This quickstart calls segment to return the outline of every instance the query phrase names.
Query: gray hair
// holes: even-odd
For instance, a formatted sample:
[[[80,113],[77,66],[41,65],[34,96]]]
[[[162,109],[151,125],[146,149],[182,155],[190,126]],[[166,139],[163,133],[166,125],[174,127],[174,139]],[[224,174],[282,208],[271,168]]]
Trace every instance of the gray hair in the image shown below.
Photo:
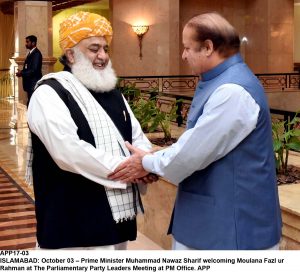
[[[207,13],[196,16],[189,20],[185,27],[194,28],[195,32],[194,40],[198,42],[202,47],[203,42],[207,40],[211,40],[213,44],[214,50],[224,57],[228,57],[240,51],[240,41],[239,36],[235,29],[226,19],[216,12]]]

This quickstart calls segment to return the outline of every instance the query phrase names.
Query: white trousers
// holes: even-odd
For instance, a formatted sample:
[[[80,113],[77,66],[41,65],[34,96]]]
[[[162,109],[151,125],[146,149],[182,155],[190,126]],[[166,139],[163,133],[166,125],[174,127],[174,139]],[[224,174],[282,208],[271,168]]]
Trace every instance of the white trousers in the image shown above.
[[[128,241],[113,245],[101,246],[82,247],[76,247],[64,248],[60,248],[60,250],[126,250],[128,242],[126,242]],[[50,249],[44,249],[39,247],[38,243],[36,243],[36,250],[52,250]]]
[[[173,238],[172,245],[172,250],[197,250],[197,249],[189,247],[188,247],[185,245],[177,241]],[[279,243],[267,249],[264,250],[279,250]]]

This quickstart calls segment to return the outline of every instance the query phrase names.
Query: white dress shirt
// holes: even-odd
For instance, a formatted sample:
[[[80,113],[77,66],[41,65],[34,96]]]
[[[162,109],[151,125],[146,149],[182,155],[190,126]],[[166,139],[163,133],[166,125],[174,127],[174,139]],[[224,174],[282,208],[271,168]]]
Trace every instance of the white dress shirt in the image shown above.
[[[27,116],[29,126],[32,132],[38,136],[55,162],[61,169],[82,175],[87,178],[97,183],[100,183],[101,178],[106,178],[109,173],[113,172],[120,163],[124,161],[126,157],[118,156],[114,156],[100,149],[97,149],[92,145],[78,138],[76,125],[71,117],[69,110],[55,91],[49,85],[41,85],[34,93],[29,104]],[[151,148],[151,144],[145,135],[144,135],[138,122],[134,116],[126,101],[125,101],[130,117],[132,125],[132,137],[133,145],[148,152]],[[119,188],[123,188],[121,185]]]
[[[35,46],[34,48],[33,48],[29,51],[28,55],[32,53],[36,48]]]
[[[260,109],[258,105],[248,92],[242,86],[235,84],[224,84],[216,89],[204,106],[203,113],[198,119],[196,125],[183,133],[176,143],[169,147],[160,151],[144,156],[143,161],[143,166],[146,170],[158,174],[168,179],[176,185],[196,171],[204,169],[213,162],[225,156],[250,134],[256,127]]]

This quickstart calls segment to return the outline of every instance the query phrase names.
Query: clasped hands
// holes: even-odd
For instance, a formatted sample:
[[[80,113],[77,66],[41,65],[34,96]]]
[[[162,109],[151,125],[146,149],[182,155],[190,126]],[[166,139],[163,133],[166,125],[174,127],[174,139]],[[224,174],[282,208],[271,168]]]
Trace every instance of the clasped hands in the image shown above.
[[[114,172],[108,175],[108,179],[113,180],[117,180],[126,183],[134,182],[140,184],[145,184],[154,182],[158,180],[158,176],[154,174],[148,172],[143,168],[142,164],[142,160],[145,155],[149,153],[133,146],[129,143],[125,141],[125,144],[128,149],[132,154],[132,155],[117,167]]]

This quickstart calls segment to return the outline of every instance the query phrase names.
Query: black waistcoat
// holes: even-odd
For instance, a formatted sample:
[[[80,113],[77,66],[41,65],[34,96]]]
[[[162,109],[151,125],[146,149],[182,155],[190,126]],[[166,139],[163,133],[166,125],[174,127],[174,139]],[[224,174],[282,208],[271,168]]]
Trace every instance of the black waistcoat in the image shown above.
[[[32,133],[32,142],[34,154],[33,165],[33,172],[37,227],[37,240],[41,248],[56,248],[79,247],[98,246],[116,244],[124,241],[136,239],[136,219],[116,224],[113,218],[104,187],[89,180],[80,175],[65,171],[60,169],[53,160],[43,144],[37,136]],[[115,90],[113,92],[102,94],[96,94],[92,93],[96,99],[103,107],[111,118],[125,140],[131,141],[131,123],[125,104],[119,91]],[[78,133],[79,138],[95,146],[94,138],[84,116],[80,110],[77,115],[80,119]],[[75,100],[68,99],[69,109],[73,108],[76,104]]]

